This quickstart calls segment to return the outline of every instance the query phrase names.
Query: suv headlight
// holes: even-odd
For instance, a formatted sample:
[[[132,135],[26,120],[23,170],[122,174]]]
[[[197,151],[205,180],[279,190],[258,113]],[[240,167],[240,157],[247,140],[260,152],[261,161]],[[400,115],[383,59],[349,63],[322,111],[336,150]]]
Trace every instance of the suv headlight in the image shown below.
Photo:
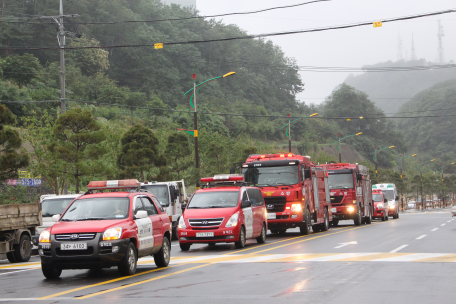
[[[39,237],[39,242],[42,243],[50,243],[50,232],[46,230],[42,231]]]
[[[178,227],[180,229],[185,229],[187,228],[183,217],[182,215],[179,220]]]
[[[121,238],[122,232],[122,228],[120,227],[113,227],[115,228],[110,228],[106,230],[103,234],[103,240],[106,241],[113,240],[117,240]]]
[[[234,213],[236,214],[233,214],[226,224],[225,227],[235,227],[237,225],[239,217],[239,213]]]

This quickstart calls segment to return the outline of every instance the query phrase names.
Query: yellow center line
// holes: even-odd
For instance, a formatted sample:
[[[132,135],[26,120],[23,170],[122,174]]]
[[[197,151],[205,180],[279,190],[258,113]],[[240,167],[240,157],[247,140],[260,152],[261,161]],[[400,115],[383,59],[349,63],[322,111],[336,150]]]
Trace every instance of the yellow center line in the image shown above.
[[[25,267],[32,266],[41,265],[41,263],[29,263],[27,264],[16,264],[5,266],[1,266],[0,269],[6,269],[10,268]]]
[[[179,274],[193,270],[211,265],[212,264],[203,264],[205,265],[201,265],[187,269],[186,269],[171,273],[162,275],[154,278],[148,279],[122,286],[102,291],[84,296],[75,298],[78,299],[86,299],[92,297],[119,290],[135,286],[153,281]]]

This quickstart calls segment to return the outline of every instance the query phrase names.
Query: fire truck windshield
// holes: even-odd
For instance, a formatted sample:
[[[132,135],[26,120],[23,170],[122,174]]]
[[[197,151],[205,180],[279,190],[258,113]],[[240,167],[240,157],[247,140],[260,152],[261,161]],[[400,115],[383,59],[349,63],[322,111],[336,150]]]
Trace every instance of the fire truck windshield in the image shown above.
[[[242,173],[244,174],[246,182],[252,183],[260,187],[265,186],[292,185],[299,183],[299,166],[279,166],[277,167],[263,167],[247,168],[243,168]]]
[[[353,174],[329,174],[328,179],[329,188],[332,189],[353,189],[354,187],[353,178]]]
[[[239,202],[239,191],[218,191],[214,192],[195,193],[191,199],[188,205],[187,209],[195,209],[218,208],[232,208],[237,206]]]
[[[165,207],[169,206],[169,197],[168,186],[166,185],[145,185],[140,188],[146,190],[154,195],[159,201],[161,205]]]

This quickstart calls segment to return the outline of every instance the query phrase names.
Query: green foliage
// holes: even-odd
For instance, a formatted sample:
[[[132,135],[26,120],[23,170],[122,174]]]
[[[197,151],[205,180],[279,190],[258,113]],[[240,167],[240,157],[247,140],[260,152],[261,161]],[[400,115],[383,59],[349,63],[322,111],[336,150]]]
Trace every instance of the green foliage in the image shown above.
[[[95,120],[91,112],[80,108],[75,108],[59,116],[55,123],[53,131],[56,140],[49,145],[49,150],[56,157],[65,161],[68,165],[67,170],[75,179],[76,192],[79,193],[79,182],[81,176],[89,175],[102,169],[90,162],[95,161],[108,152],[101,144],[107,137],[100,131],[101,127],[99,123]]]
[[[117,161],[118,167],[122,170],[121,175],[126,178],[137,178],[144,182],[146,181],[145,172],[150,171],[155,166],[161,166],[167,163],[163,155],[159,155],[158,147],[159,141],[152,131],[140,125],[136,125],[128,130],[121,139],[121,151],[119,154]]]
[[[6,79],[10,79],[17,83],[20,89],[25,85],[31,83],[32,80],[37,77],[36,73],[42,68],[37,58],[30,54],[25,54],[21,56],[19,55],[14,55],[6,57],[2,63],[3,77]]]
[[[0,191],[0,205],[17,204],[23,204],[34,203],[39,202],[39,196],[37,195],[30,196],[27,191],[27,187],[20,185],[14,186],[8,185],[4,185]]]
[[[189,168],[193,164],[191,156],[192,156],[192,152],[190,146],[189,135],[185,133],[179,133],[175,132],[170,134],[168,138],[165,153],[166,157],[169,161],[170,171],[176,174],[176,178],[180,178],[181,172]]]
[[[81,70],[84,75],[93,76],[97,74],[102,74],[108,71],[109,67],[108,51],[101,49],[97,49],[78,49],[67,52],[66,61],[70,64],[72,64],[81,69]],[[78,38],[78,41],[71,42],[68,47],[95,46],[99,46],[100,42],[94,39],[89,39],[83,36],[82,38]]]

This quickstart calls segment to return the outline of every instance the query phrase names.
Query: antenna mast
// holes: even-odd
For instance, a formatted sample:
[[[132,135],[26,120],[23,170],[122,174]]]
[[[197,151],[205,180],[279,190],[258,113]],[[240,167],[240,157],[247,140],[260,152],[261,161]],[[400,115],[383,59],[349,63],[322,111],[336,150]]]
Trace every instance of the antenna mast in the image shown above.
[[[437,33],[438,39],[438,64],[440,65],[444,65],[445,63],[444,52],[443,43],[443,39],[442,39],[444,35],[443,27],[440,20],[438,20],[438,35]]]

